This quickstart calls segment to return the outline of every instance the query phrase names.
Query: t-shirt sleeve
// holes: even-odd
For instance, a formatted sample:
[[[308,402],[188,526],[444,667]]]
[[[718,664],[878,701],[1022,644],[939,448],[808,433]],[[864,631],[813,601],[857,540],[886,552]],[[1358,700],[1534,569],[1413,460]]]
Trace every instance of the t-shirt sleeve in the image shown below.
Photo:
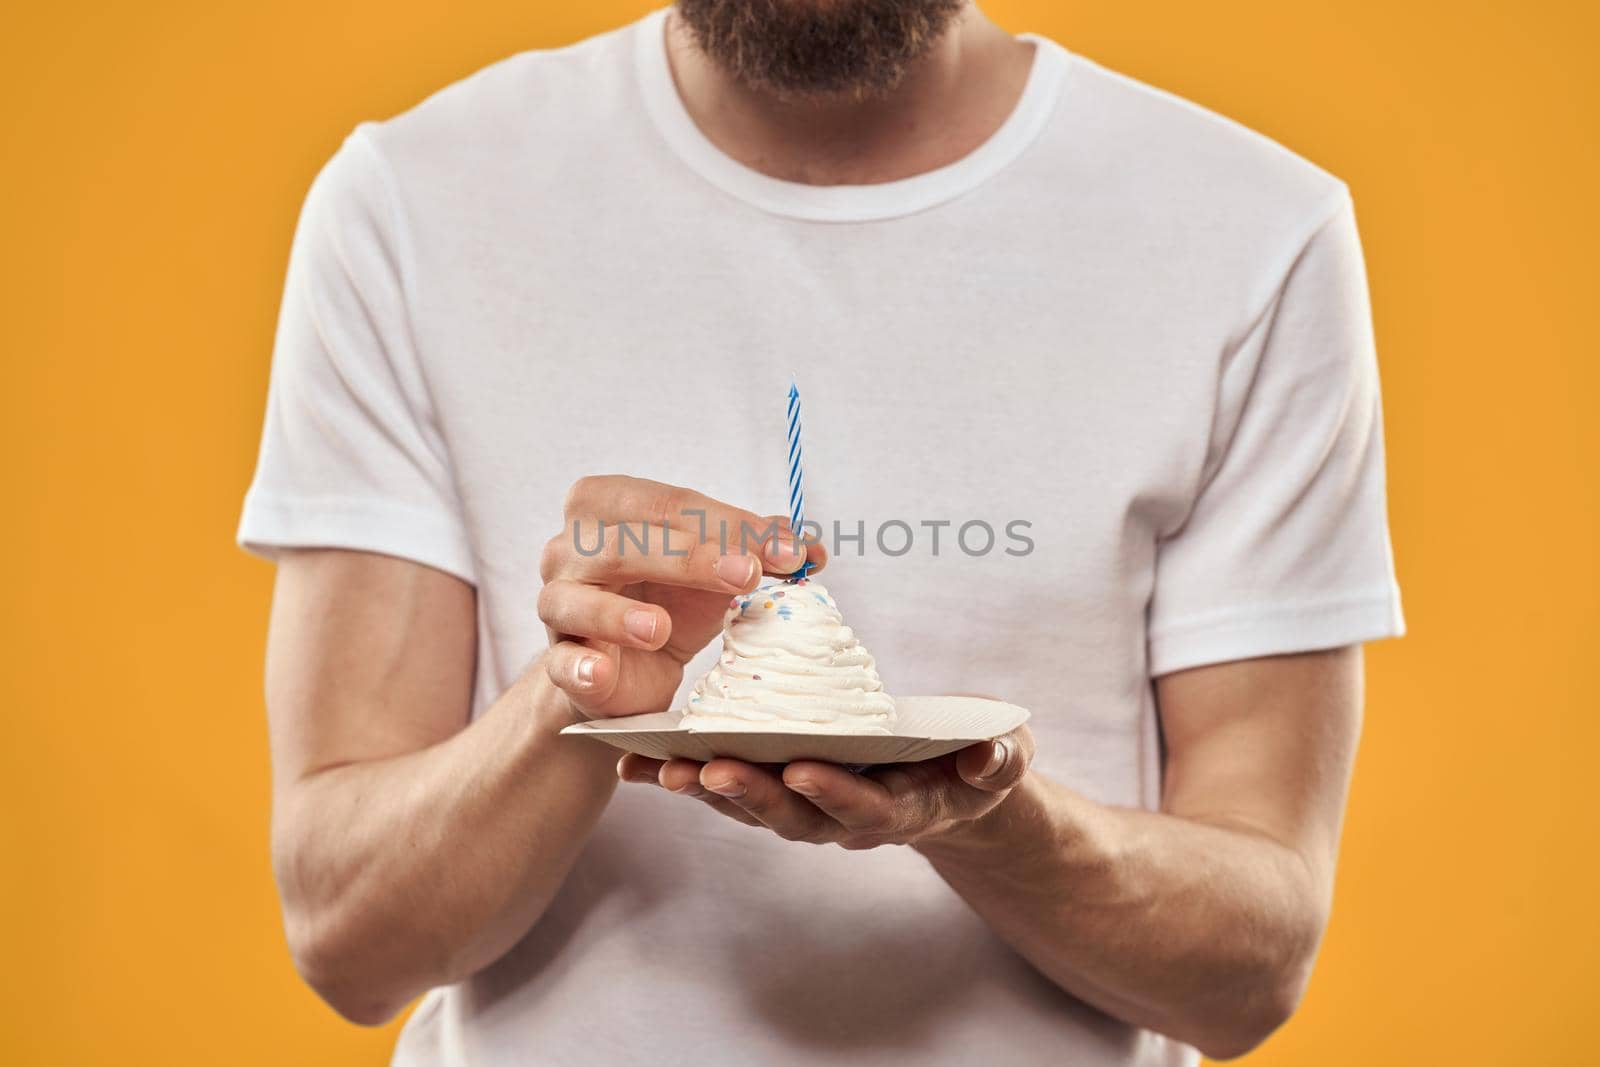
[[[1149,653],[1151,675],[1230,660],[1331,648],[1402,634],[1404,629],[1386,519],[1384,452],[1379,382],[1363,258],[1350,198],[1346,195],[1302,246],[1267,306],[1223,364],[1210,444],[1197,496],[1181,527],[1159,542],[1149,619]]]
[[[358,127],[317,176],[306,198],[294,238],[276,338],[265,421],[257,468],[246,497],[237,537],[243,548],[271,559],[287,547],[331,547],[367,550],[411,559],[473,581],[474,564],[445,444],[418,360],[410,324],[406,241],[387,168],[364,127]]]

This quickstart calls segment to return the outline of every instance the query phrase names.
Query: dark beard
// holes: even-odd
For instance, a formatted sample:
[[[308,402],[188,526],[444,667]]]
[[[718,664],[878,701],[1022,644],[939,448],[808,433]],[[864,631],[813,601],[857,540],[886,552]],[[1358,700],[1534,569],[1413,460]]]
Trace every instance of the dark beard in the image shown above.
[[[743,85],[782,96],[881,95],[898,85],[910,65],[931,49],[964,6],[964,0],[677,0],[676,9],[701,51]]]

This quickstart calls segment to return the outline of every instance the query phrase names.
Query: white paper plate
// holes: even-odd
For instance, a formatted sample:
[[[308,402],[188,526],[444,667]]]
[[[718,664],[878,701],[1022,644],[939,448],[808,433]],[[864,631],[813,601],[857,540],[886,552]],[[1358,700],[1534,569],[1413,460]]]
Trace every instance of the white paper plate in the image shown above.
[[[720,756],[758,763],[781,763],[809,759],[856,765],[913,762],[933,758],[1009,732],[1029,719],[1028,710],[1003,702],[975,697],[927,696],[896,698],[897,721],[892,735],[856,735],[824,734],[779,730],[691,731],[680,725],[680,710],[587,721],[564,728],[562,734],[592,737],[620,749],[659,759],[681,757],[704,761]]]

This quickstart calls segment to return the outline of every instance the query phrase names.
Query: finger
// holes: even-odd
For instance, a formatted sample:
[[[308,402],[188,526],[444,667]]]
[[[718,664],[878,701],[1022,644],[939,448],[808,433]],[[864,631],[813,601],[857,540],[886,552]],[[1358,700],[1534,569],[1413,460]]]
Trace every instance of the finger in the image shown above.
[[[782,781],[787,788],[798,794],[853,833],[890,835],[910,830],[915,817],[878,781],[854,773],[835,764],[813,761],[798,761],[787,765],[782,774]]]
[[[863,776],[875,781],[889,793],[897,810],[897,816],[902,832],[930,826],[943,820],[967,818],[993,800],[968,788],[957,772],[955,755],[920,762],[901,764],[865,772]]]
[[[828,555],[825,547],[819,540],[811,540],[809,531],[802,531],[804,538],[793,531],[791,520],[784,516],[768,516],[763,518],[764,529],[776,530],[775,538],[768,541],[763,545],[762,558],[767,572],[778,576],[787,577],[799,573],[804,565],[808,565],[806,574],[814,574],[826,566]]]
[[[684,758],[672,758],[662,763],[658,771],[658,780],[660,785],[667,790],[691,796],[698,796],[705,792],[700,782],[700,771],[703,766],[700,762]]]
[[[732,801],[724,798],[706,789],[701,783],[699,777],[702,764],[696,761],[680,758],[675,758],[658,764],[657,783],[669,791],[697,799],[721,814],[746,825],[758,827],[762,825],[754,816],[740,808]]]
[[[612,656],[602,647],[596,647],[574,641],[562,641],[551,647],[545,657],[546,672],[551,681],[570,696],[579,707],[603,702],[615,688],[618,672]]]
[[[1010,733],[991,741],[969,746],[957,754],[956,771],[968,786],[990,793],[1003,792],[1014,787],[1026,773],[1034,752],[1033,737],[1025,725]]]
[[[617,762],[616,773],[621,782],[656,785],[659,780],[659,771],[664,761],[658,760],[635,753],[626,753]]]
[[[628,524],[636,528],[647,526],[692,532],[696,540],[726,546],[725,552],[742,545],[744,552],[767,555],[760,549],[788,529],[745,509],[738,508],[683,487],[620,475],[581,477],[570,489],[563,509],[570,528],[572,521],[588,519],[591,523]],[[766,560],[776,573],[790,573],[800,565],[799,551],[791,545],[784,551],[775,550]]]
[[[821,541],[808,541],[805,546],[807,551],[806,562],[810,564],[809,574],[814,574],[826,568],[830,558],[827,548]]]
[[[819,842],[839,837],[841,828],[808,801],[786,788],[777,776],[747,763],[728,759],[716,759],[704,765],[699,776],[702,787],[728,800],[785,840]]]
[[[821,530],[820,525],[808,522],[797,536],[804,551],[804,560],[797,559],[790,570],[786,573],[780,568],[775,572],[792,574],[800,570],[802,563],[806,565],[806,574],[810,575],[822,571],[827,565],[830,558],[826,545],[821,539]],[[793,530],[791,518],[783,516],[770,516],[766,521],[779,523],[784,530]],[[817,532],[813,535],[811,527],[816,527]]]
[[[559,579],[544,585],[538,597],[538,616],[557,634],[594,639],[641,649],[654,650],[663,646],[670,636],[672,620],[665,609],[582,583]]]
[[[656,786],[661,785],[660,775],[667,762],[630,753],[624,755],[617,763],[617,775],[622,782]],[[696,779],[694,792],[680,789],[676,791],[693,797],[724,816],[748,826],[762,827],[758,820],[729,801],[699,787]]]
[[[704,792],[695,799],[721,814],[745,825],[764,830],[768,829],[760,821],[748,812],[740,808],[733,802],[708,792]]]
[[[563,580],[618,588],[637,582],[651,582],[728,594],[746,592],[753,588],[761,572],[761,560],[731,544],[726,554],[716,542],[697,541],[691,531],[657,528],[626,531],[614,526],[584,525],[580,523],[547,541],[541,559],[541,574],[547,583]]]
[[[808,553],[819,546],[814,543],[803,541],[792,529],[789,519],[782,516],[768,516],[761,519],[759,530],[762,538],[759,551],[765,571],[774,575],[786,577],[799,571],[808,558]],[[812,570],[819,569],[814,564]]]

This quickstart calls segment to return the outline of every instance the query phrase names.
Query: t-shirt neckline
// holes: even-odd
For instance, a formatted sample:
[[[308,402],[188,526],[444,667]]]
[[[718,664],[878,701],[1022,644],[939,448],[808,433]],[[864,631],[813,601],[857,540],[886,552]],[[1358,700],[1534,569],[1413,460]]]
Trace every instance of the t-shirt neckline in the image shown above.
[[[1009,165],[1034,141],[1055,109],[1069,65],[1069,53],[1051,40],[1031,34],[1019,35],[1035,44],[1035,54],[1026,83],[1011,113],[993,134],[968,154],[944,166],[895,181],[866,185],[812,185],[775,178],[750,168],[722,152],[697,126],[680,98],[668,63],[665,38],[667,9],[660,9],[636,24],[636,65],[646,110],[671,149],[700,176],[724,192],[772,214],[818,222],[860,222],[890,219],[928,210],[970,191]]]

